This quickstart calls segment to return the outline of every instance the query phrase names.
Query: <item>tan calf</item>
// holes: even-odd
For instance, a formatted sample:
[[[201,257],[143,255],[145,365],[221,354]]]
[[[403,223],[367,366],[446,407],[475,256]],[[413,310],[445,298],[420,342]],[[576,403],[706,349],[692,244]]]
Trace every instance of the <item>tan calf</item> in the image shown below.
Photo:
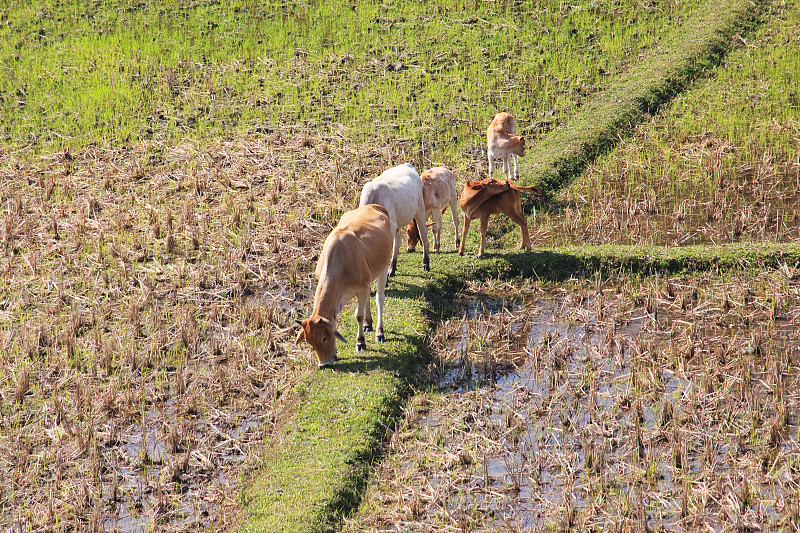
[[[357,300],[356,318],[358,323],[357,351],[366,349],[364,332],[372,329],[372,320],[369,298],[372,282],[377,280],[376,302],[377,306],[377,318],[376,341],[384,342],[383,316],[384,291],[393,251],[394,235],[387,210],[383,206],[370,204],[345,213],[326,239],[316,267],[317,284],[312,315],[298,324],[302,326],[295,343],[307,341],[316,352],[320,368],[331,366],[336,359],[336,339],[345,340],[337,329],[337,318],[345,303],[355,296]]]
[[[503,173],[507,179],[512,179],[511,164],[513,159],[513,177],[518,180],[519,176],[517,165],[517,156],[521,157],[525,155],[525,140],[523,136],[517,134],[517,128],[516,119],[508,113],[502,112],[494,116],[487,130],[487,153],[489,165],[488,177],[492,178],[494,170],[494,159],[501,159],[503,163]]]
[[[533,186],[521,187],[506,179],[487,178],[478,182],[467,181],[463,190],[459,203],[465,218],[459,255],[463,255],[468,229],[472,220],[479,218],[481,223],[479,257],[484,256],[484,248],[489,216],[500,213],[505,214],[521,227],[522,241],[521,247],[530,252],[531,247],[527,223],[521,209],[521,202],[520,191],[529,191],[538,192],[537,188]]]
[[[455,176],[448,168],[441,166],[431,168],[424,172],[421,176],[426,217],[432,219],[430,226],[434,236],[433,250],[439,253],[442,224],[442,216],[449,206],[452,216],[455,232],[455,245],[458,250],[460,239],[457,207],[458,197]],[[408,245],[406,249],[410,252],[414,251],[419,239],[419,232],[416,224],[416,220],[412,220],[407,227]]]

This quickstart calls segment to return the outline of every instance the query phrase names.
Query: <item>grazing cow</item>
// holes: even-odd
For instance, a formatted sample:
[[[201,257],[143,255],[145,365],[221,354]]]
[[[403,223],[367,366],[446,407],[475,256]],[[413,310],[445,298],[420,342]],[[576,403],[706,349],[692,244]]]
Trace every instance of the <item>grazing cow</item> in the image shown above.
[[[464,224],[459,255],[463,255],[468,229],[472,220],[479,218],[481,223],[479,257],[483,257],[485,241],[489,216],[500,213],[505,214],[521,227],[522,241],[521,247],[530,252],[531,247],[526,218],[522,215],[520,191],[531,191],[538,192],[537,188],[533,186],[520,187],[506,179],[487,178],[478,182],[468,180],[462,192],[459,204],[464,214]]]
[[[356,295],[357,301],[356,317],[358,324],[357,351],[366,349],[364,332],[372,329],[372,320],[369,298],[372,282],[377,280],[376,302],[377,306],[377,318],[376,341],[384,342],[383,317],[384,290],[392,254],[393,240],[389,214],[382,205],[365,205],[344,214],[337,225],[325,240],[315,271],[318,282],[315,294],[312,316],[298,323],[302,326],[295,343],[306,341],[315,349],[320,368],[331,366],[336,359],[336,339],[345,340],[337,329],[337,317],[346,302]]]
[[[423,271],[429,271],[429,249],[425,219],[425,208],[423,196],[422,182],[420,176],[411,164],[406,163],[386,170],[378,177],[365,184],[360,197],[360,205],[377,204],[384,206],[388,211],[395,240],[389,276],[395,275],[399,249],[402,238],[401,230],[414,218],[421,229],[423,248]]]
[[[433,250],[439,253],[442,222],[442,216],[449,206],[451,211],[455,232],[456,250],[460,243],[457,206],[458,198],[455,176],[448,168],[441,166],[429,169],[421,175],[424,202],[426,213],[426,219],[433,218],[430,226],[434,236]],[[419,233],[415,220],[412,220],[407,227],[408,244],[407,251],[413,252],[419,240]]]
[[[503,173],[507,179],[511,179],[511,161],[513,160],[513,178],[518,180],[519,176],[517,165],[517,156],[525,156],[525,138],[517,133],[516,119],[508,113],[502,112],[494,116],[487,130],[487,153],[489,165],[488,177],[492,178],[494,169],[494,159],[501,159],[503,163]]]

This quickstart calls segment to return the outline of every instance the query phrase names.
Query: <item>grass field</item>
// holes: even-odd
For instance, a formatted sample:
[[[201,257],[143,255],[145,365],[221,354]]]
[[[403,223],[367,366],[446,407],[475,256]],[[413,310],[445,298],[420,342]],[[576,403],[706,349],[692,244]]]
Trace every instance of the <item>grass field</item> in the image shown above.
[[[483,142],[480,135],[495,109],[513,109],[521,118],[523,130],[535,136],[558,125],[592,95],[650,51],[672,27],[679,25],[699,2],[690,0],[646,4],[630,0],[594,2],[573,6],[558,2],[532,4],[506,2],[406,3],[343,2],[303,3],[202,2],[126,3],[41,2],[11,5],[0,28],[0,94],[8,95],[0,102],[1,135],[6,143],[38,149],[84,146],[90,143],[119,145],[144,140],[173,142],[188,138],[231,138],[250,133],[298,130],[306,134],[335,133],[368,144],[383,140],[409,145],[406,157],[464,161],[457,170],[473,169],[469,157]]]
[[[249,482],[264,470],[263,457],[279,457],[303,402],[332,382],[341,387],[341,398],[321,400],[321,409],[355,400],[376,375],[388,384],[375,410],[390,419],[384,400],[396,407],[397,368],[360,376],[356,359],[348,368],[353,376],[317,373],[308,348],[294,346],[293,320],[309,312],[316,256],[323,240],[343,212],[354,206],[363,183],[396,163],[411,161],[421,170],[433,164],[448,164],[462,180],[485,175],[484,130],[495,111],[512,110],[532,143],[547,138],[663,45],[705,1],[585,2],[338,3],[166,2],[11,2],[0,11],[0,311],[0,529],[12,531],[116,530],[219,531],[241,524],[258,495]],[[797,243],[797,113],[797,8],[775,0],[762,16],[773,23],[753,35],[745,34],[728,60],[595,165],[530,217],[536,247],[582,243],[673,244],[758,240]],[[401,318],[385,357],[414,352],[429,332],[413,318],[428,311],[416,254],[401,258],[409,289],[393,288]],[[342,497],[321,507],[307,529],[336,529],[341,511],[359,503],[360,493]],[[499,220],[491,223],[490,253],[518,244],[517,230]],[[795,306],[767,284],[755,283],[753,299],[792,314]],[[758,400],[787,414],[791,430],[797,406],[788,392],[783,402]],[[433,259],[433,269],[481,264],[444,254]],[[370,446],[354,459],[375,458],[382,437],[367,427]],[[369,495],[361,524],[381,522]],[[758,450],[772,450],[763,425],[756,428]],[[390,486],[379,473],[373,491]],[[352,333],[352,313],[347,310],[343,326]],[[623,277],[620,291],[641,282]],[[574,258],[579,252],[560,249],[553,254]],[[787,269],[789,296],[797,277]],[[520,160],[522,176],[532,161]]]

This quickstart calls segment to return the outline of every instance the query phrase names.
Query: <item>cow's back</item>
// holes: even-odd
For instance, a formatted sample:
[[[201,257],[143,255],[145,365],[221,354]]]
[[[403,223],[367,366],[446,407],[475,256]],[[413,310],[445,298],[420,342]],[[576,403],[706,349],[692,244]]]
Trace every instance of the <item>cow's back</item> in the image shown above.
[[[429,215],[431,210],[443,207],[450,203],[451,198],[457,198],[457,193],[454,173],[446,167],[434,167],[425,171],[421,177],[423,189],[423,195],[426,212]]]
[[[343,286],[356,286],[372,282],[382,270],[388,266],[391,260],[394,239],[388,212],[383,206],[368,204],[347,212],[341,218],[339,222],[326,239],[317,264],[316,274],[319,279],[328,278],[328,281],[336,280],[336,284]]]
[[[365,185],[362,191],[359,205],[378,204],[386,208],[394,230],[409,223],[414,217],[423,198],[421,178],[412,165],[407,163],[386,170],[382,174]]]
[[[489,126],[487,133],[495,131],[504,130],[511,134],[517,134],[517,127],[516,120],[513,116],[506,112],[502,112],[495,115]]]

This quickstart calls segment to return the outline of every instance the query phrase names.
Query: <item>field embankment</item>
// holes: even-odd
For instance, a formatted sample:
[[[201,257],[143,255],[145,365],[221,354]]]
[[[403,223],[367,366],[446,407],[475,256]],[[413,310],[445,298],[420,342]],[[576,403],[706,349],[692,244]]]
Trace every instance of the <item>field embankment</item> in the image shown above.
[[[541,141],[529,155],[531,161],[526,182],[536,185],[548,195],[554,194],[581,172],[599,155],[608,151],[639,122],[685,89],[704,71],[716,67],[729,51],[736,35],[756,24],[758,14],[769,6],[769,1],[756,2],[744,1],[710,1],[700,4],[683,26],[666,37],[663,43],[649,51],[624,75],[611,84],[608,89],[594,98],[570,120],[566,126],[556,130]]]

